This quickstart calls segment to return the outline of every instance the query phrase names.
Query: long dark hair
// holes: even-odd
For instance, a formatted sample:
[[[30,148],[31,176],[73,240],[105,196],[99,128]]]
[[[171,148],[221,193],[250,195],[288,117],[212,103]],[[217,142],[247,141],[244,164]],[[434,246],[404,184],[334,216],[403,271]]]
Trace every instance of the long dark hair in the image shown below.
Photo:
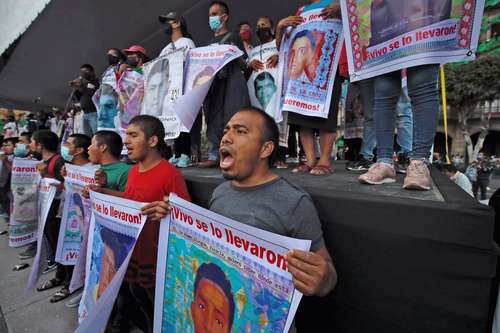
[[[183,36],[184,37],[188,38],[192,40],[193,39],[191,34],[188,31],[187,23],[185,19],[181,16],[179,19],[180,26],[181,32]]]
[[[145,139],[148,140],[155,135],[158,139],[158,144],[156,147],[159,153],[163,158],[167,159],[169,158],[168,147],[165,141],[165,130],[163,125],[161,121],[157,118],[153,116],[149,115],[137,115],[130,121],[129,125],[133,124],[139,126],[145,135]]]

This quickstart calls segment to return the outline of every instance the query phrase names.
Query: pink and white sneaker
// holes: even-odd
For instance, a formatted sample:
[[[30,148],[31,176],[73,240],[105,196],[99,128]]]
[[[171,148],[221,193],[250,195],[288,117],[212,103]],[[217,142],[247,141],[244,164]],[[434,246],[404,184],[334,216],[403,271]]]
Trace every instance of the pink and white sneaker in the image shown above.
[[[377,162],[370,167],[367,172],[359,176],[358,180],[363,184],[378,185],[388,183],[394,183],[396,175],[395,170],[393,166],[387,163]]]
[[[425,162],[420,160],[412,160],[409,165],[407,169],[407,174],[404,180],[403,188],[409,190],[431,190],[431,178],[429,169]]]

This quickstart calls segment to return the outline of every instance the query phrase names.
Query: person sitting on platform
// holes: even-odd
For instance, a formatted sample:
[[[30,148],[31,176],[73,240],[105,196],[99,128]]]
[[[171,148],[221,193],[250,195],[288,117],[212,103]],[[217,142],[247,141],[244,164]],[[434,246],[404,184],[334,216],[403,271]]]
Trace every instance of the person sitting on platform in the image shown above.
[[[442,166],[442,169],[446,176],[449,178],[459,186],[466,192],[470,195],[474,197],[472,190],[472,185],[470,181],[466,175],[457,170],[457,167],[453,164],[446,164]]]

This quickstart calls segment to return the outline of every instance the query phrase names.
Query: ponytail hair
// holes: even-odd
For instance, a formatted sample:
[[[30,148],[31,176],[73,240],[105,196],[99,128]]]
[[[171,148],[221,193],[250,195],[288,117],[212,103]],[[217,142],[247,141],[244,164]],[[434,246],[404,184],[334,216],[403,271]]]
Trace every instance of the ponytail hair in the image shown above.
[[[155,135],[158,139],[158,144],[156,148],[161,156],[165,159],[169,159],[169,150],[167,145],[165,141],[165,130],[163,125],[161,121],[156,117],[149,115],[140,115],[133,117],[129,124],[129,126],[133,124],[139,126],[144,133],[146,140],[148,140]]]

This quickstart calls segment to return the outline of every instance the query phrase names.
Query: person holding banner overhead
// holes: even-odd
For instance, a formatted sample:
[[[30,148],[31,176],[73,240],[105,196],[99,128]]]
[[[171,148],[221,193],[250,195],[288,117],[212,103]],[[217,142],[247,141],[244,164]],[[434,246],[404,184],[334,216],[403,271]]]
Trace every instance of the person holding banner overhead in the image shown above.
[[[184,48],[184,61],[185,61],[190,50],[196,47],[188,31],[187,24],[184,18],[175,12],[171,12],[167,14],[159,16],[160,22],[166,24],[165,32],[169,38],[170,41],[160,54],[160,57],[175,50]],[[174,152],[173,157],[168,161],[178,167],[188,167],[191,163],[191,144],[190,133],[180,132],[179,137],[174,140]]]
[[[224,125],[236,111],[245,106],[250,105],[249,96],[245,78],[242,72],[246,69],[246,64],[244,58],[240,58],[231,62],[218,72],[213,82],[210,90],[203,104],[203,109],[205,114],[207,125],[207,135],[209,142],[208,160],[198,164],[199,167],[216,167],[217,165],[219,144],[222,136]],[[227,27],[227,23],[229,19],[229,8],[227,4],[221,1],[213,1],[209,6],[209,25],[214,34],[213,38],[206,45],[223,44],[231,44],[237,46],[240,50],[244,51],[245,49],[240,37],[236,34],[229,31]]]
[[[334,171],[331,161],[332,148],[336,138],[338,109],[341,91],[342,77],[347,77],[346,55],[343,47],[339,64],[339,70],[335,76],[327,119],[290,112],[288,118],[289,123],[300,127],[300,137],[307,161],[292,170],[293,173],[308,173],[312,175],[328,175]],[[312,84],[315,80],[318,61],[317,57],[320,53],[318,49],[318,41],[312,31],[304,30],[297,33],[291,44],[290,59],[286,59],[288,63],[286,76],[291,80]],[[298,10],[295,15],[282,19],[278,24],[276,41],[279,49],[281,45],[281,40],[287,28],[295,27],[305,22],[301,14],[311,10],[323,8],[321,15],[323,19],[340,18],[340,6],[338,1],[326,0],[312,1]],[[316,162],[314,133],[319,131],[320,141],[320,159]]]

